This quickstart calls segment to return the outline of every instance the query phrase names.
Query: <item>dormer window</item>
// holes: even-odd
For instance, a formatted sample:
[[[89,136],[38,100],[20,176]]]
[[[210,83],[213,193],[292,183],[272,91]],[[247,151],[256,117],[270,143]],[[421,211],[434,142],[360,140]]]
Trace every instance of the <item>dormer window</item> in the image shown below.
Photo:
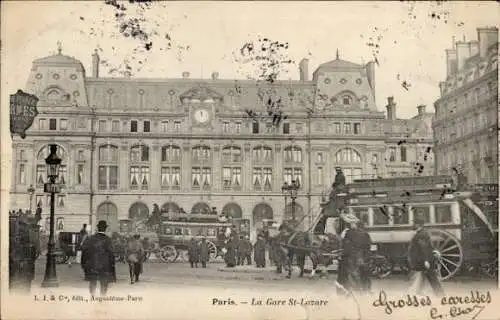
[[[352,98],[350,96],[346,95],[344,95],[342,99],[343,103],[343,105],[350,106],[352,103]]]

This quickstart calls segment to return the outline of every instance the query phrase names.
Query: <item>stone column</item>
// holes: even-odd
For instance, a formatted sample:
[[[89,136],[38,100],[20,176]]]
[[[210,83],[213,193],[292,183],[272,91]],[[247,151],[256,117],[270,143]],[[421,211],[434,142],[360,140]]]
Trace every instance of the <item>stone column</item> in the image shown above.
[[[222,189],[221,176],[222,164],[221,149],[220,144],[216,143],[218,144],[214,144],[212,152],[213,152],[212,157],[211,170],[212,168],[212,175],[211,179],[212,183],[212,188],[211,186],[212,191],[221,191]]]
[[[181,190],[184,192],[189,192],[191,189],[191,183],[192,157],[191,148],[189,143],[185,143],[182,145],[182,149],[183,153],[182,156],[181,179]],[[186,210],[187,212],[187,208],[183,208]]]
[[[244,146],[242,154],[242,172],[243,186],[242,191],[246,192],[250,192],[253,191],[253,183],[252,179],[253,179],[252,157],[251,148],[251,144],[249,143],[245,143]]]
[[[129,158],[130,154],[129,150],[129,146],[127,142],[122,142],[122,145],[120,146],[118,163],[119,167],[119,185],[118,189],[122,192],[128,191],[131,188],[129,187],[130,183],[129,170],[130,172],[129,163]],[[98,168],[96,166],[97,170],[98,172]]]
[[[150,154],[150,190],[154,192],[159,192],[160,190],[160,180],[161,168],[160,170],[161,164],[161,158],[160,149],[158,141],[155,141],[152,145],[151,149],[152,151]]]

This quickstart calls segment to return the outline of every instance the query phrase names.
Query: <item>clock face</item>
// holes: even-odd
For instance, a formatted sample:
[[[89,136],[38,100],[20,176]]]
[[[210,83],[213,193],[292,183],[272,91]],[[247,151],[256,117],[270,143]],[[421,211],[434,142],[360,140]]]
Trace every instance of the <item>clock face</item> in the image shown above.
[[[208,111],[204,109],[198,109],[200,110],[196,110],[194,114],[194,119],[199,123],[205,123],[209,121],[210,117],[210,115]]]

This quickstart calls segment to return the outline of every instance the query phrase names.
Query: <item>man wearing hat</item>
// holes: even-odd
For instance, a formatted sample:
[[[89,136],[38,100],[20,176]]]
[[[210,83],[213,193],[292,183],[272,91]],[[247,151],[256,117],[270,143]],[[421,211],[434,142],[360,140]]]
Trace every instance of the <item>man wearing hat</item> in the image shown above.
[[[415,212],[414,226],[416,230],[416,233],[410,242],[409,247],[409,252],[408,256],[410,267],[412,271],[412,278],[413,282],[412,286],[416,293],[420,294],[426,278],[436,295],[440,296],[445,295],[437,275],[435,267],[436,259],[430,236],[424,226],[425,221],[421,214]]]
[[[202,268],[206,268],[207,266],[207,262],[208,262],[210,257],[208,256],[210,255],[209,246],[206,240],[206,237],[202,237],[199,250],[200,259],[201,265],[202,263]]]
[[[139,282],[139,277],[142,272],[143,264],[144,259],[145,261],[145,251],[141,241],[140,240],[140,235],[136,233],[129,241],[126,252],[127,261],[129,265],[129,272],[131,284],[134,284],[134,282]]]
[[[98,221],[97,228],[98,232],[87,239],[82,245],[82,256],[81,265],[85,275],[85,280],[89,282],[89,287],[91,295],[94,297],[98,280],[100,283],[100,292],[101,296],[105,296],[108,288],[108,283],[116,281],[115,258],[112,245],[112,239],[105,234],[107,224],[104,220]]]

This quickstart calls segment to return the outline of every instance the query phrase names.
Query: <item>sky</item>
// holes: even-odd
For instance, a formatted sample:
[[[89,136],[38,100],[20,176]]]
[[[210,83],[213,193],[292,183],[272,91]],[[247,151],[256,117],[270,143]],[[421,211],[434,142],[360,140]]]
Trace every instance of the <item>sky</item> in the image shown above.
[[[61,43],[63,54],[75,57],[83,63],[87,73],[91,74],[91,55],[97,47],[104,63],[101,67],[101,76],[118,76],[111,69],[123,69],[123,60],[128,59],[134,77],[147,78],[180,78],[183,71],[189,71],[193,78],[209,78],[212,71],[217,71],[223,79],[245,78],[253,71],[251,65],[235,61],[234,55],[247,41],[255,41],[259,36],[290,44],[285,54],[298,63],[285,66],[288,72],[279,74],[282,80],[299,79],[298,62],[304,57],[309,59],[309,78],[320,63],[335,59],[337,48],[341,59],[363,64],[377,57],[376,84],[377,109],[383,111],[389,96],[394,96],[398,117],[407,118],[416,115],[416,105],[425,104],[433,113],[433,103],[439,96],[438,83],[446,78],[445,49],[452,47],[452,38],[472,40],[477,39],[476,27],[495,26],[500,20],[499,5],[494,2],[366,2],[187,2],[161,2],[141,11],[146,20],[142,27],[158,35],[151,35],[152,49],[133,51],[139,42],[125,37],[118,32],[115,8],[100,1],[66,1],[34,2],[2,1],[2,35],[3,103],[6,96],[24,87],[34,59],[57,53],[57,42]],[[126,14],[138,16],[137,6],[124,2],[127,7]],[[403,80],[411,85],[406,90],[402,85]]]

